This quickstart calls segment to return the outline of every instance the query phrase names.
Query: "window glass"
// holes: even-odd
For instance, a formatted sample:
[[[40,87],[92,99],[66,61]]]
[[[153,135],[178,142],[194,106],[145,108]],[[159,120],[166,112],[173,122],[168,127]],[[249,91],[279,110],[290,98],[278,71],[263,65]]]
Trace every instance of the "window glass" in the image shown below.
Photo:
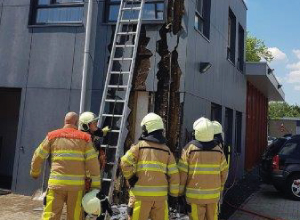
[[[36,4],[32,5],[31,24],[61,24],[78,23],[82,23],[84,8],[83,0],[54,0],[56,1],[48,0],[38,0]]]
[[[291,140],[287,142],[286,143],[280,151],[279,153],[280,155],[289,156],[294,156],[298,157],[300,154],[300,144],[299,140],[298,142],[294,140]]]
[[[46,5],[50,4],[50,0],[38,0],[38,5]]]
[[[37,10],[37,14],[36,23],[63,23],[76,22],[80,22],[82,21],[83,13],[83,8],[79,7],[81,8],[74,7],[76,8],[67,8],[63,7],[65,8],[42,8]]]
[[[154,3],[150,2],[146,2],[144,6],[142,18],[144,19],[142,20],[151,20],[162,21],[164,18],[164,2],[156,2]],[[110,6],[109,4],[108,22],[116,22],[117,20],[118,15],[119,11],[119,4],[114,3],[120,1],[116,0],[111,2]],[[137,19],[138,17],[138,11],[125,11],[124,14],[124,19]]]
[[[198,0],[196,1],[195,20],[194,27],[199,31],[208,39],[209,39],[210,35],[210,22],[211,4],[211,0]]]
[[[244,67],[244,43],[245,45],[244,31],[243,27],[239,24],[239,29],[238,36],[239,34],[238,45],[238,69],[242,71],[243,73]]]
[[[227,59],[229,59],[234,65],[235,63],[235,53],[236,35],[236,17],[230,8],[229,9],[228,26],[228,38],[227,55]]]
[[[203,0],[198,0],[197,3],[197,9],[198,13],[202,16],[203,10]]]

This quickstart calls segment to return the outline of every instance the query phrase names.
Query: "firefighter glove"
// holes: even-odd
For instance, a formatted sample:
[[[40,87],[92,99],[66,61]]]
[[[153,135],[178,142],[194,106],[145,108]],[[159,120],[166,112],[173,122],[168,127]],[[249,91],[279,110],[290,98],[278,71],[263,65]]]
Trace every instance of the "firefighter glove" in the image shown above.
[[[133,188],[138,180],[138,177],[135,175],[133,175],[129,180],[128,178],[128,182],[131,188]]]
[[[107,134],[107,133],[111,131],[112,130],[108,127],[110,126],[105,126],[102,130],[104,138]]]

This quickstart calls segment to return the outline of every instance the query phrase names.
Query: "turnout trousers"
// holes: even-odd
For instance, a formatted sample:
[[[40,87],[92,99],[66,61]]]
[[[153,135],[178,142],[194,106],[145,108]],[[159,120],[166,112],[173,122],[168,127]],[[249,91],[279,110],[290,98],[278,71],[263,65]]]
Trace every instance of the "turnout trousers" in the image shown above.
[[[67,206],[67,219],[70,220],[82,220],[82,209],[81,204],[83,193],[83,191],[70,191],[62,190],[48,189],[44,202],[44,210],[42,218],[42,220],[60,220],[64,204],[65,202]]]
[[[218,220],[218,203],[204,204],[192,204],[194,203],[190,204],[191,208],[191,213],[190,211],[189,216],[190,220]]]
[[[150,201],[145,201],[135,200],[132,196],[129,201],[128,210],[128,220],[149,220],[147,219],[156,220],[169,220],[168,205],[167,200],[159,201],[154,201],[156,200]],[[130,214],[130,209],[132,210]]]

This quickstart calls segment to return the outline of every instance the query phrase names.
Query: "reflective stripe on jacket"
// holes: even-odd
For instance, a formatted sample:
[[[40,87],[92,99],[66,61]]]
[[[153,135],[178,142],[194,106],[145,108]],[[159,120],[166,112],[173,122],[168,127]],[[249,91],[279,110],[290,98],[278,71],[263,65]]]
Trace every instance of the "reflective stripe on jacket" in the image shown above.
[[[219,201],[220,195],[222,191],[227,178],[228,170],[228,166],[224,154],[222,150],[218,145],[211,150],[202,150],[193,144],[189,144],[183,149],[181,157],[178,164],[178,168],[180,172],[180,195],[186,194],[187,202],[197,204],[204,204],[215,203]]]
[[[92,179],[92,188],[100,188],[101,183],[100,180],[100,169],[98,159],[98,155],[94,149],[89,135],[74,128],[64,127],[65,128],[50,132],[47,136],[35,151],[32,159],[30,175],[36,177],[40,175],[43,161],[50,156],[51,160],[51,166],[50,175],[48,183],[48,187],[54,189],[80,190],[84,189],[86,173],[88,169]]]
[[[127,152],[121,159],[121,167],[124,175],[126,179],[130,179],[134,175],[138,176],[138,180],[134,187],[130,191],[130,195],[135,197],[140,200],[165,200],[168,193],[173,196],[178,196],[179,190],[179,173],[174,156],[166,145],[143,140],[138,142],[138,144],[132,146]]]

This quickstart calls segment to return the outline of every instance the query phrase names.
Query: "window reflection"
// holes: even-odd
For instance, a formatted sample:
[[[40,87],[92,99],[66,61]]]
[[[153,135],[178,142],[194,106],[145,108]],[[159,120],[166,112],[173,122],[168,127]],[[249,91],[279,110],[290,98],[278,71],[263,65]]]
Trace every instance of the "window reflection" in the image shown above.
[[[77,23],[81,23],[83,18],[83,14],[84,8],[83,0],[38,0],[36,4],[32,6],[32,24],[52,24]]]
[[[37,14],[36,23],[65,23],[76,22],[80,22],[82,21],[83,13],[83,8],[45,8],[41,9],[38,9]]]
[[[146,2],[143,9],[143,14],[142,16],[143,20],[153,21],[162,21],[164,18],[164,2]],[[118,18],[119,8],[119,4],[117,4],[121,1],[115,0],[110,0],[109,10],[108,17],[108,22],[116,22],[117,18]],[[137,19],[138,17],[138,11],[128,11],[124,12],[124,19]]]

